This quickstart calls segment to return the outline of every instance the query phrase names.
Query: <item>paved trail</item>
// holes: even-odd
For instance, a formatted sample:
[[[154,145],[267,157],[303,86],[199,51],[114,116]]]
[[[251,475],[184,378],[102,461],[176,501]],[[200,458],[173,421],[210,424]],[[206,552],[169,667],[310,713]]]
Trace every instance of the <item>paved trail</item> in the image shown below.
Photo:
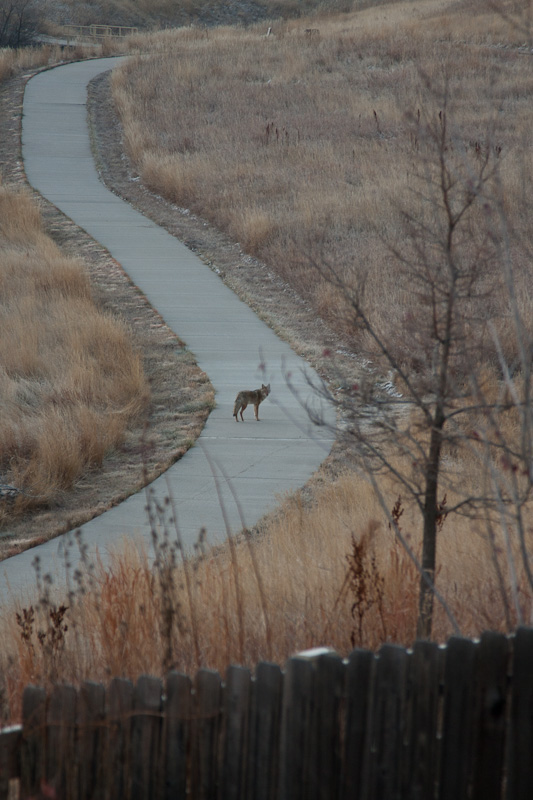
[[[247,527],[275,507],[281,493],[303,485],[329,452],[333,439],[325,428],[310,425],[308,417],[286,385],[281,364],[292,373],[292,382],[310,405],[317,407],[318,399],[309,390],[302,371],[313,372],[204,264],[183,244],[107,190],[99,180],[92,159],[86,121],[86,84],[96,75],[115,66],[121,59],[101,59],[62,66],[37,75],[28,82],[24,102],[23,131],[23,156],[27,177],[32,186],[109,250],[170,326],[187,344],[216,390],[216,405],[196,446],[152,485],[159,499],[168,495],[168,485],[175,500],[179,527],[187,548],[192,548],[202,525],[212,543],[226,537],[226,528],[212,470],[214,464],[220,478],[219,488],[232,531],[242,528],[233,493],[238,497]],[[145,508],[146,496],[144,490],[83,526],[83,538],[91,554],[97,550],[105,556],[109,546],[115,546],[126,536],[144,539],[150,549],[151,537]],[[31,561],[38,553],[44,572],[56,572],[56,581],[61,581],[64,536],[0,563],[0,600],[8,587],[23,594],[35,584]],[[258,387],[262,380],[272,383],[272,395],[261,405],[261,423],[255,422],[251,408],[246,423],[237,425],[231,415],[237,389]],[[321,408],[321,412],[332,425],[335,418],[330,408]],[[267,371],[259,372],[261,357]]]

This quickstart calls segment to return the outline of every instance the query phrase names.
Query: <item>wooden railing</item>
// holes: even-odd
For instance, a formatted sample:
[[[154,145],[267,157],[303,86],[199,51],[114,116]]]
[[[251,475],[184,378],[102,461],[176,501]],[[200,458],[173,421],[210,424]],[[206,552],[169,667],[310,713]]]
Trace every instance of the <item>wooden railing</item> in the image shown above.
[[[139,28],[116,25],[96,24],[86,26],[82,25],[68,25],[63,28],[65,36],[83,39],[92,38],[96,39],[110,37],[124,37],[137,34]]]
[[[345,661],[333,653],[303,653],[289,660],[284,670],[271,663],[259,663],[254,675],[242,667],[229,667],[224,681],[216,672],[201,669],[194,679],[171,672],[164,682],[144,675],[135,684],[117,677],[107,686],[86,682],[78,691],[71,686],[55,686],[48,694],[41,688],[27,687],[23,696],[23,725],[0,732],[0,798],[96,798],[104,800],[202,798],[265,800],[404,800],[531,800],[533,793],[533,630],[522,628],[512,637],[487,633],[478,642],[452,637],[445,647],[418,641],[411,650],[387,644],[377,654],[357,649]]]

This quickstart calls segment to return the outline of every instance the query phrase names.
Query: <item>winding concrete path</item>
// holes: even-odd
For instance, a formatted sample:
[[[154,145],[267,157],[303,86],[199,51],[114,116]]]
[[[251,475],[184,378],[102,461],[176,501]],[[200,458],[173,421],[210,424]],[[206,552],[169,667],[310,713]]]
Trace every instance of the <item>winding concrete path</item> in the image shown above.
[[[101,59],[62,66],[36,75],[27,84],[24,101],[23,130],[23,158],[29,183],[111,252],[173,330],[185,341],[216,389],[216,405],[198,442],[183,458],[152,484],[157,497],[164,500],[170,485],[185,546],[191,550],[201,527],[206,529],[208,542],[221,541],[227,533],[213,471],[214,465],[227,518],[233,533],[242,527],[234,496],[238,498],[247,527],[275,508],[279,495],[303,485],[329,452],[333,438],[324,427],[312,426],[305,411],[286,385],[282,368],[291,371],[293,384],[306,402],[317,410],[318,398],[310,390],[302,372],[313,373],[220,279],[183,244],[107,190],[100,181],[93,163],[86,121],[86,85],[94,76],[115,66],[122,59]],[[83,539],[91,555],[97,550],[104,556],[109,546],[117,546],[124,536],[142,538],[150,550],[151,536],[146,511],[146,493],[142,491],[83,526]],[[39,554],[42,570],[54,574],[61,583],[66,535],[0,563],[0,599],[5,599],[8,583],[10,591],[24,596],[35,583],[32,561]],[[272,394],[261,406],[261,423],[256,423],[249,407],[245,424],[236,424],[231,409],[238,389],[254,388],[262,382],[271,382]],[[320,408],[320,413],[333,425],[334,416],[330,408]],[[261,359],[267,371],[259,372]]]

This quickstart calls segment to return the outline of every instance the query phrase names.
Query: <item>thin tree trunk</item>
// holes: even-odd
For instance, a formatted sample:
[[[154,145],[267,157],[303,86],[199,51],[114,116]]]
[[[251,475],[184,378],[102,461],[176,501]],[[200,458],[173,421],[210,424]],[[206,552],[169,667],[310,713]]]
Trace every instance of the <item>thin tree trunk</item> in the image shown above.
[[[430,447],[425,490],[422,561],[422,573],[420,579],[419,602],[419,610],[417,624],[417,639],[427,639],[431,637],[434,597],[433,586],[435,577],[436,559],[437,513],[437,500],[439,469],[442,440],[442,428],[445,420],[439,414],[431,433]]]

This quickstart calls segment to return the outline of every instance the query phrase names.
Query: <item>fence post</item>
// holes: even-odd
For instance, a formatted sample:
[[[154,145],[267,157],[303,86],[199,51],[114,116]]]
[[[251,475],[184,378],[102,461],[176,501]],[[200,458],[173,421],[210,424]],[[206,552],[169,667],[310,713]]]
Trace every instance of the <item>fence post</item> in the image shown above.
[[[23,799],[37,794],[40,788],[40,784],[45,775],[46,733],[45,727],[46,717],[46,694],[44,688],[29,686],[24,689],[22,707],[23,726],[21,756],[21,798]]]
[[[507,765],[507,786],[506,797],[510,800],[530,800],[533,796],[533,769],[532,765],[533,735],[533,629],[519,628],[513,641],[512,678],[512,694]]]
[[[251,690],[251,706],[249,722],[247,791],[246,797],[250,800],[275,800],[277,796],[279,763],[280,729],[283,677],[280,666],[262,661],[257,667]]]
[[[221,678],[217,672],[201,668],[197,673],[194,684],[195,692],[195,700],[193,718],[193,747],[192,796],[197,800],[216,800],[218,792],[219,770],[220,757],[219,744],[221,713]]]
[[[77,700],[77,725],[78,729],[77,744],[77,765],[78,769],[77,792],[76,797],[80,800],[90,800],[95,797],[103,797],[103,772],[102,768],[104,724],[105,714],[105,690],[102,684],[92,682],[85,682],[79,690]]]
[[[477,733],[475,744],[475,762],[472,791],[471,796],[472,800],[501,800],[502,794],[508,700],[508,677],[510,642],[506,635],[495,633],[484,633],[476,650],[476,717],[474,726]]]
[[[251,676],[249,670],[238,666],[230,666],[227,671],[224,692],[224,753],[220,793],[224,800],[241,800],[245,793],[246,767],[248,759],[248,720],[250,708],[250,696]]]
[[[404,756],[405,712],[405,699],[408,655],[405,649],[396,645],[385,644],[381,647],[376,660],[370,720],[368,731],[367,766],[365,770],[364,782],[366,797],[374,799],[399,797],[401,793],[402,765]]]
[[[131,719],[133,704],[134,687],[130,680],[115,677],[111,682],[107,692],[106,702],[107,732],[105,747],[106,762],[104,766],[106,795],[107,800],[115,800],[119,798],[123,800],[129,800],[131,793],[131,788],[129,771],[130,767]]]
[[[186,797],[188,789],[188,769],[190,756],[192,721],[192,682],[189,677],[176,672],[172,672],[167,676],[166,685],[166,693],[165,714],[163,722],[162,744],[163,774],[161,782],[163,800],[173,800],[177,798]]]
[[[455,800],[466,797],[472,768],[473,742],[473,728],[475,687],[474,683],[475,645],[472,641],[457,637],[453,637],[447,642],[445,658],[443,724],[442,734],[439,800]]]

